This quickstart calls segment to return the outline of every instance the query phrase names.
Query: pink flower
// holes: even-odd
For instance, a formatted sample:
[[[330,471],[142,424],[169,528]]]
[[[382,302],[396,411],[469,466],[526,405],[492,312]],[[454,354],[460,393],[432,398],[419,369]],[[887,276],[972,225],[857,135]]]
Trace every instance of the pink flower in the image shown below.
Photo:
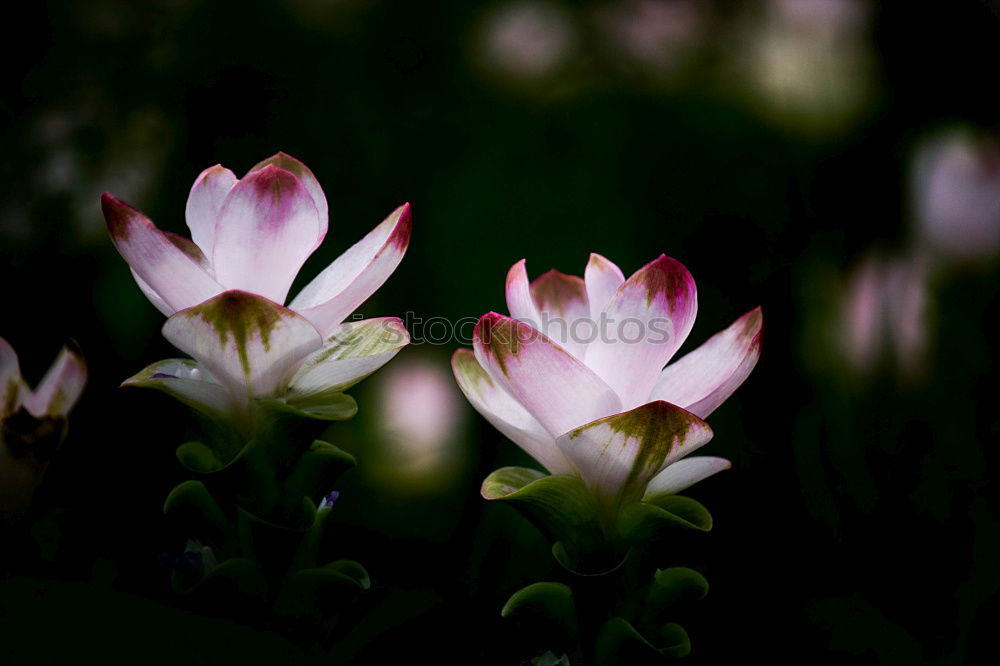
[[[144,293],[169,318],[163,328],[164,337],[196,360],[170,359],[151,365],[125,383],[158,388],[199,409],[211,413],[243,412],[254,399],[278,397],[294,406],[340,418],[343,404],[334,409],[329,400],[387,362],[409,339],[400,319],[380,318],[348,323],[342,321],[381,286],[401,261],[412,231],[409,204],[402,206],[326,268],[284,307],[288,291],[303,263],[321,243],[328,229],[328,203],[316,178],[304,164],[282,152],[255,165],[241,180],[219,164],[203,171],[193,185],[185,209],[192,240],[160,230],[142,214],[106,193],[101,199],[110,234]]]
[[[64,419],[75,404],[83,389],[87,375],[86,366],[78,347],[72,343],[65,345],[43,379],[34,390],[30,389],[21,377],[17,354],[5,339],[0,338],[0,423],[5,422],[22,408],[35,419],[57,418]]]
[[[529,283],[523,259],[512,267],[507,277],[507,302],[513,318],[490,312],[478,321],[474,334],[474,351],[457,350],[452,363],[459,385],[476,410],[553,474],[577,475],[600,497],[612,504],[679,491],[731,465],[728,461],[710,456],[681,459],[710,440],[713,432],[704,420],[749,376],[760,355],[762,313],[757,307],[681,359],[667,365],[690,333],[697,312],[696,284],[687,269],[675,260],[662,255],[626,280],[618,267],[600,255],[592,254],[583,279],[551,271]]]
[[[38,386],[33,391],[22,379],[16,353],[4,339],[0,337],[0,518],[5,519],[17,516],[26,508],[51,458],[65,435],[68,414],[80,396],[86,381],[87,371],[81,354],[75,344],[66,344]]]

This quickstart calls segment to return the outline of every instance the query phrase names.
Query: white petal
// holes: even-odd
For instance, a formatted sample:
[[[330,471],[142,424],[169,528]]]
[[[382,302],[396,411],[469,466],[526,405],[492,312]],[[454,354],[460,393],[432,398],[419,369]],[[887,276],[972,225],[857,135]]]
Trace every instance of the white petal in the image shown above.
[[[38,418],[45,416],[64,416],[69,413],[81,394],[86,382],[87,374],[86,365],[78,346],[71,340],[60,352],[55,361],[34,391],[26,392],[23,398],[24,407],[34,416]]]
[[[474,353],[467,349],[458,349],[452,357],[452,368],[459,386],[473,407],[491,424],[546,468],[552,474],[573,474],[573,468],[556,444],[555,440],[533,416],[505,390],[491,379],[489,375],[476,359]]]
[[[672,463],[708,442],[712,436],[710,426],[694,415],[669,403],[658,401],[645,404],[632,410],[604,418],[571,431],[558,438],[557,443],[576,466],[587,485],[610,504],[638,499],[651,479]]]
[[[19,369],[18,359],[15,351],[4,338],[0,338],[0,420],[16,412],[21,405],[23,385]]]
[[[599,254],[591,253],[585,272],[585,281],[592,320],[598,323],[619,288],[625,281],[624,275],[618,266]]]
[[[108,194],[102,196],[102,207],[112,239],[123,257],[143,282],[145,293],[155,293],[154,305],[169,314],[202,302],[220,293],[223,289],[205,268],[207,263],[203,254],[192,241],[157,229],[152,222],[139,212]]]
[[[280,152],[256,164],[249,172],[258,171],[272,164],[297,176],[312,198],[318,212],[320,223],[320,232],[313,249],[320,245],[327,232],[328,226],[328,202],[321,186],[311,170],[299,160],[283,152]]]
[[[328,334],[380,287],[398,266],[408,246],[412,225],[409,203],[405,204],[396,210],[372,231],[333,262],[303,289],[290,304],[291,308],[305,316],[324,334]]]
[[[664,369],[651,393],[651,400],[664,400],[683,407],[704,419],[727,399],[746,379],[759,359],[761,346],[763,318],[759,307],[742,316],[726,329],[718,333],[696,349]]]
[[[731,462],[721,457],[693,456],[675,462],[662,471],[648,483],[643,499],[648,499],[658,496],[676,494],[701,481],[717,473],[731,468]]]
[[[307,356],[321,346],[322,340],[315,328],[305,319],[288,309],[257,295],[232,289],[198,306],[181,311],[168,319],[163,328],[163,334],[172,344],[193,357],[213,375],[217,381],[228,388],[236,400],[277,396],[284,393],[291,371]]]
[[[588,340],[595,339],[599,332],[590,317],[590,310],[586,288],[583,279],[551,270],[532,281],[530,288],[532,298],[541,318],[539,325],[534,327],[582,361]]]
[[[191,233],[191,239],[207,257],[211,257],[214,251],[216,228],[224,201],[237,181],[234,173],[218,164],[203,171],[197,178],[190,191],[185,210],[186,221]]]
[[[542,334],[525,323],[491,312],[481,318],[474,329],[474,348],[476,358],[493,380],[505,389],[521,404],[555,437],[577,426],[620,411],[621,403],[609,386],[581,362]]]
[[[314,249],[321,234],[320,218],[311,196],[296,175],[270,164],[259,171],[251,172],[233,187],[223,205],[217,225],[212,264],[217,280],[229,289],[237,289],[261,295],[277,303],[283,303],[299,269]]]
[[[586,363],[618,393],[626,410],[645,403],[662,369],[689,334],[698,309],[694,281],[687,269],[677,261],[663,255],[638,271],[619,288],[606,310],[607,320],[603,334],[587,347]]]
[[[526,269],[526,260],[522,259],[516,263],[509,269],[506,280],[506,298],[508,309],[511,317],[527,324],[536,329],[540,326],[540,314],[531,293],[530,283]]]
[[[349,322],[341,325],[326,340],[321,348],[309,356],[302,364],[290,382],[289,401],[317,394],[343,391],[370,375],[396,355],[409,341],[409,335],[399,318],[374,318],[357,322]]]

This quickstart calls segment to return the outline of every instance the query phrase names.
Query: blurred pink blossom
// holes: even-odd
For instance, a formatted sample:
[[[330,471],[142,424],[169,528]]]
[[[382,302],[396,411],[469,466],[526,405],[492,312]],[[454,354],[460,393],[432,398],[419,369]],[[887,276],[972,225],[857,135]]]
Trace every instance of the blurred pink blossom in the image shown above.
[[[914,162],[912,183],[918,242],[939,259],[962,261],[993,257],[1000,249],[1000,144],[978,138],[968,131],[954,130],[933,137],[920,146]]]

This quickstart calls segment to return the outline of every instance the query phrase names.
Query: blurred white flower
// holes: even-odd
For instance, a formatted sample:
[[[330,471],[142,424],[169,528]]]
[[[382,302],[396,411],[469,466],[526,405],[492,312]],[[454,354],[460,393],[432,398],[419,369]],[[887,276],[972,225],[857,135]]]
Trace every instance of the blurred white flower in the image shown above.
[[[410,355],[389,366],[377,379],[376,400],[372,401],[376,411],[376,444],[379,455],[374,464],[387,482],[409,488],[414,484],[432,486],[445,482],[454,470],[460,453],[458,445],[467,417],[467,410],[456,388],[446,361],[424,356]]]
[[[758,10],[747,22],[745,43],[732,53],[749,76],[739,82],[746,81],[757,104],[767,113],[802,130],[825,134],[850,128],[867,107],[872,96],[874,63],[869,32],[870,6],[865,0],[767,0],[762,11]]]
[[[572,21],[567,12],[554,3],[542,1],[524,0],[503,5],[491,13],[486,19],[481,38],[480,57],[484,66],[494,71],[520,79],[537,80],[551,75],[569,60],[577,41]]]
[[[977,138],[971,131],[951,130],[932,137],[919,146],[914,162],[912,176],[913,202],[918,242],[937,258],[946,261],[972,261],[994,257],[1000,250],[1000,144]]]

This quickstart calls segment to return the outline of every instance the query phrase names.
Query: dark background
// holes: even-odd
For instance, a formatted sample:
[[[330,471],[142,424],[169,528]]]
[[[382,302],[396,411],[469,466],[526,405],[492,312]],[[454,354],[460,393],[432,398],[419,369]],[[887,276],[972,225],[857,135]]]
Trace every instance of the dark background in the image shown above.
[[[96,655],[110,661],[278,658],[299,649],[270,633],[266,618],[223,620],[173,596],[157,555],[182,550],[184,540],[163,526],[161,500],[185,476],[172,451],[189,433],[185,411],[164,396],[118,389],[119,382],[154,360],[177,355],[159,335],[162,316],[143,298],[104,232],[98,197],[107,189],[144,211],[164,229],[182,231],[186,191],[200,170],[219,161],[239,173],[280,149],[310,165],[331,201],[330,234],[302,271],[299,286],[405,200],[413,204],[414,239],[401,267],[362,310],[367,316],[472,317],[504,307],[503,282],[508,266],[525,256],[532,276],[551,268],[581,275],[589,252],[601,252],[630,273],[663,251],[685,262],[699,283],[700,313],[687,350],[759,303],[765,308],[766,338],[762,360],[747,383],[710,419],[716,436],[707,452],[732,458],[734,469],[689,491],[714,512],[715,531],[679,543],[675,562],[703,570],[713,587],[708,598],[679,619],[693,638],[692,665],[762,658],[769,663],[996,664],[995,630],[1000,616],[1000,510],[991,481],[1000,429],[993,347],[998,300],[996,265],[988,262],[940,273],[930,286],[929,349],[914,371],[879,362],[857,375],[836,362],[826,336],[838,280],[872,248],[905,251],[912,238],[908,170],[915,143],[938,125],[961,122],[995,132],[1000,111],[995,93],[1000,40],[1000,10],[992,2],[878,3],[857,40],[871,61],[847,77],[868,91],[857,111],[829,118],[747,92],[748,49],[730,29],[765,9],[750,3],[710,2],[714,26],[683,65],[663,75],[623,63],[592,30],[588,2],[562,4],[582,35],[575,57],[547,76],[524,81],[498,72],[477,55],[494,3],[113,1],[24,3],[3,42],[0,280],[5,296],[0,332],[18,351],[27,380],[37,381],[67,335],[79,341],[90,363],[90,383],[72,418],[71,433],[39,492],[24,543],[0,545],[7,556],[0,643],[16,663],[76,663]],[[434,492],[410,492],[362,472],[377,400],[367,383],[357,390],[360,418],[331,428],[327,438],[359,456],[360,468],[344,477],[334,518],[343,525],[338,555],[363,561],[375,584],[330,663],[420,658],[433,663],[519,663],[517,638],[497,613],[511,591],[556,572],[543,539],[508,507],[487,505],[478,495],[478,482],[499,465],[532,463],[479,417],[468,418],[460,443],[466,466]],[[435,349],[414,346],[399,357],[433,351],[441,362],[464,340]]]

